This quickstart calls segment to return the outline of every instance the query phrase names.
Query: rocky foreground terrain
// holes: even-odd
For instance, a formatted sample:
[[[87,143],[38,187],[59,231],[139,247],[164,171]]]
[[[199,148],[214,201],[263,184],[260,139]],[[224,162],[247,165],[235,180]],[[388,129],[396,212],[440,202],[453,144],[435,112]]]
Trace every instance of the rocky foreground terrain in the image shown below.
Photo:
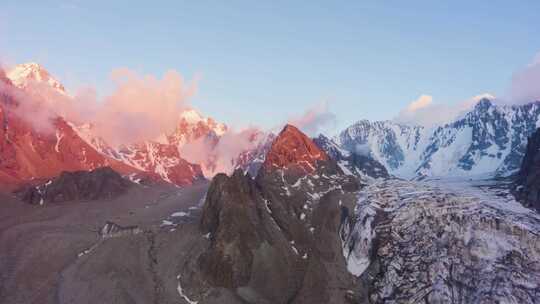
[[[197,228],[198,210],[207,188],[207,183],[200,183],[183,189],[163,184],[156,184],[151,187],[134,185],[125,193],[116,198],[108,199],[60,202],[41,205],[27,204],[10,195],[1,194],[0,215],[0,303],[182,303],[177,291],[176,275],[181,269],[178,263],[191,247],[184,245],[192,239],[203,239]]]

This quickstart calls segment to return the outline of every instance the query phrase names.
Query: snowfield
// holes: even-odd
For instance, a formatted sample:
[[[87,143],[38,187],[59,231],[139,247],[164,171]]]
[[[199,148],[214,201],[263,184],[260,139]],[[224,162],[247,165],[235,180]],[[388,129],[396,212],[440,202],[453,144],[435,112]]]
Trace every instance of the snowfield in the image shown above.
[[[360,193],[356,211],[355,225],[342,235],[344,250],[349,272],[369,282],[368,292],[371,302],[399,303],[404,301],[438,303],[540,303],[540,215],[522,206],[503,192],[492,190],[490,182],[471,182],[458,179],[418,182],[391,180],[371,184]]]

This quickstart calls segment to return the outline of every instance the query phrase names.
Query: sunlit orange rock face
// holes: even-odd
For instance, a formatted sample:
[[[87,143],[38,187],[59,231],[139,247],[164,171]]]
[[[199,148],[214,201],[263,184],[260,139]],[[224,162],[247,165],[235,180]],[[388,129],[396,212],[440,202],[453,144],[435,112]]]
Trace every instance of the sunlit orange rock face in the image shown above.
[[[29,122],[20,118],[13,110],[18,104],[7,95],[0,95],[0,187],[9,189],[34,179],[51,178],[64,171],[89,170],[105,166],[109,166],[120,173],[124,174],[140,172],[139,170],[102,155],[80,138],[70,125],[63,118],[58,118],[51,122],[50,128],[42,131],[35,130]]]
[[[329,159],[326,153],[316,146],[314,142],[297,128],[291,125],[286,125],[274,141],[269,151],[263,164],[263,168],[266,170],[279,169],[281,168],[286,169],[292,168],[300,170],[306,173],[311,173],[315,171],[317,166],[317,161],[326,161]]]
[[[135,173],[134,178],[155,181],[161,180],[182,186],[191,184],[198,180],[204,179],[200,166],[190,163],[181,157],[177,147],[179,142],[187,142],[214,132],[225,132],[227,127],[208,118],[204,118],[194,111],[188,111],[180,121],[177,130],[169,139],[168,143],[149,141],[127,145],[122,148],[124,153],[120,153],[102,140],[84,132],[81,126],[74,125],[59,116],[44,126],[33,123],[32,116],[21,109],[22,102],[26,102],[25,97],[36,85],[48,85],[62,95],[67,96],[62,85],[37,64],[18,65],[7,73],[0,69],[0,189],[11,189],[35,180],[48,179],[57,176],[63,171],[87,171],[107,166],[124,175]]]

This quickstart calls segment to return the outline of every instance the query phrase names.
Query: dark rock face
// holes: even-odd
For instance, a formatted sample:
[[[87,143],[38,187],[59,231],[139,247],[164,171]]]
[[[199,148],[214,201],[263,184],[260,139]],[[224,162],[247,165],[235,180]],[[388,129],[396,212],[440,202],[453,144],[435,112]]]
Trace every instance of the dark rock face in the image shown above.
[[[537,129],[529,138],[524,158],[519,172],[517,176],[515,193],[518,200],[527,207],[535,209],[540,213],[540,129]]]
[[[36,186],[28,187],[19,192],[20,197],[26,202],[33,204],[55,203],[76,200],[89,200],[108,199],[113,198],[127,191],[132,183],[123,178],[116,172],[109,167],[102,167],[91,171],[62,172],[58,177]]]
[[[333,160],[318,160],[310,173],[299,170],[293,158],[274,158],[289,160],[284,167],[272,166],[263,166],[254,180],[240,169],[230,177],[220,173],[214,178],[208,191],[199,228],[209,240],[209,248],[198,257],[197,265],[202,275],[200,285],[210,288],[226,288],[240,298],[242,303],[345,303],[355,298],[354,278],[347,270],[340,237],[340,231],[344,225],[348,225],[355,206],[356,197],[355,193],[359,188],[358,180],[354,176],[346,175]],[[298,147],[297,151],[307,151],[308,147]],[[198,278],[189,277],[189,270],[186,276],[192,282]],[[199,294],[208,294],[209,290],[201,290]],[[305,162],[305,157],[299,157],[298,162]],[[309,140],[308,146],[315,145]]]
[[[356,151],[350,152],[342,149],[331,139],[321,134],[313,140],[317,146],[327,153],[330,158],[336,161],[341,168],[347,173],[352,174],[361,178],[369,177],[372,178],[389,178],[390,175],[384,166],[370,155],[365,155],[354,152]]]

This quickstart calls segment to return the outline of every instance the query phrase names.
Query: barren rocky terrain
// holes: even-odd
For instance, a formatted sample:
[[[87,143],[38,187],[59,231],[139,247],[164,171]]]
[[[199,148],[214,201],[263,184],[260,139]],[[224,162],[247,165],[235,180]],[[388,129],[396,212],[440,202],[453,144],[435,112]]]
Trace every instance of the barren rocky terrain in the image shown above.
[[[24,203],[9,195],[2,194],[0,208],[0,303],[178,303],[180,299],[177,290],[175,261],[180,261],[183,253],[190,251],[183,245],[189,243],[190,239],[200,237],[197,226],[193,224],[208,183],[201,183],[187,188],[181,188],[165,185],[150,187],[135,186],[123,196],[112,200],[69,202],[39,206]]]

